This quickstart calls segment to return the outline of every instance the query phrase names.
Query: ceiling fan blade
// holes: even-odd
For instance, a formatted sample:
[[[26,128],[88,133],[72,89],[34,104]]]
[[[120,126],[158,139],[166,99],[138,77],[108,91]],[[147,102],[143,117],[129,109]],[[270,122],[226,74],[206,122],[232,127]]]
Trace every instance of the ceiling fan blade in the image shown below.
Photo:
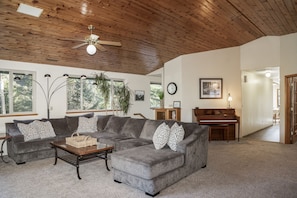
[[[85,40],[81,39],[76,39],[64,38],[60,38],[57,40],[70,41],[74,41],[81,42],[85,42]]]
[[[72,49],[76,49],[83,46],[89,44],[87,43],[83,43],[72,47]]]
[[[98,40],[97,42],[100,44],[105,45],[120,46],[122,46],[120,42],[108,41]]]
[[[106,49],[102,46],[100,44],[96,43],[95,45],[98,50],[102,51],[106,51]]]

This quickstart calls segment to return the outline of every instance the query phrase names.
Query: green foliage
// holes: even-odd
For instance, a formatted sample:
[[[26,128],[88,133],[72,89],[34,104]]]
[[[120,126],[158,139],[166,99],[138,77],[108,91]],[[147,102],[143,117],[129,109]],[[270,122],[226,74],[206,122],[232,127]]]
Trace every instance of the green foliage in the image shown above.
[[[152,108],[156,108],[161,106],[161,100],[164,99],[164,93],[162,87],[162,85],[160,84],[151,83],[150,86],[150,107]]]
[[[107,110],[107,104],[109,100],[111,87],[110,85],[110,81],[107,76],[103,73],[99,73],[101,74],[99,75],[96,74],[95,78],[95,82],[97,86],[97,87],[100,91],[104,99],[104,105]]]
[[[127,85],[127,84],[122,85],[124,86],[120,86],[114,87],[114,91],[115,95],[118,99],[118,105],[125,115],[126,114],[127,114],[129,110],[130,104],[131,91]]]
[[[162,90],[158,90],[157,94],[158,94],[159,99],[162,100],[164,99],[164,92]]]

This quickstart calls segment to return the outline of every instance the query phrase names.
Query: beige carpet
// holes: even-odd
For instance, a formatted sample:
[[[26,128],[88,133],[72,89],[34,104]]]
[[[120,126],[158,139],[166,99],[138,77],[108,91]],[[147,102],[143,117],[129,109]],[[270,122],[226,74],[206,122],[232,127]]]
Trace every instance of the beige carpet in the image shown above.
[[[239,142],[218,142],[212,141],[209,145],[209,158],[207,168],[201,170],[183,179],[179,182],[162,191],[157,197],[160,198],[179,198],[184,197],[215,198],[219,197],[250,198],[297,198],[297,145],[285,145],[281,144],[247,140]],[[62,161],[58,161],[56,166],[53,165],[54,158],[31,162],[19,166],[11,161],[7,164],[0,162],[0,197],[3,198],[62,197],[69,198],[101,197],[116,198],[140,198],[148,197],[143,192],[125,185],[113,182],[112,172],[106,171],[104,161],[100,160],[95,161],[82,165],[80,169],[82,180],[77,179],[75,167],[69,165]]]

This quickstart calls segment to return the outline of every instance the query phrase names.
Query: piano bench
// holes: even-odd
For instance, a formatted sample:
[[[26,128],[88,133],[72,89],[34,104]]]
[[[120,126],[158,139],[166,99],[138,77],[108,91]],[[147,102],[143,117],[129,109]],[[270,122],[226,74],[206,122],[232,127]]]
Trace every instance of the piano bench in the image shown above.
[[[227,136],[226,139],[228,143],[229,141],[229,125],[227,124],[218,124],[216,125],[209,125],[209,143],[212,139],[212,130],[217,130],[215,129],[222,130],[223,130],[223,136],[224,138],[222,139],[225,139],[224,134],[228,135]]]

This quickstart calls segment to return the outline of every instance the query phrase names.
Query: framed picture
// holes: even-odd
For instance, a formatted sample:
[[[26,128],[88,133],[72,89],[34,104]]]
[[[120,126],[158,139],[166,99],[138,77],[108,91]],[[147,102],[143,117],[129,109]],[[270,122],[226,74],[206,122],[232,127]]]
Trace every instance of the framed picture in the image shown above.
[[[200,78],[199,83],[200,81],[200,87],[199,85],[200,91],[200,99],[221,99],[223,94],[222,92],[223,90],[223,79],[221,78]]]
[[[181,108],[181,102],[179,101],[173,101],[173,108]]]
[[[145,93],[143,90],[135,90],[135,101],[144,101],[144,97]]]

